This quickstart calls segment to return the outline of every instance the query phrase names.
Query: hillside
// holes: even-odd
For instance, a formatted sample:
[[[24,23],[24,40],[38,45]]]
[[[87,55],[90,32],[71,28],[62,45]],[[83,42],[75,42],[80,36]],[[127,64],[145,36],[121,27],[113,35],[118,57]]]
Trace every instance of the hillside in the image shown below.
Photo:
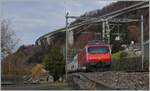
[[[80,18],[75,21],[71,23],[73,24],[81,22],[82,20],[79,19],[83,17],[89,17],[93,18],[94,17],[98,17],[106,14],[117,10],[122,9],[131,5],[136,4],[142,1],[117,1],[119,2],[112,3],[106,6],[101,9],[93,10],[94,11],[89,11],[81,15]]]
[[[30,73],[31,69],[33,66],[34,65],[38,63],[42,63],[42,60],[41,59],[43,58],[44,54],[45,51],[41,48],[37,46],[32,45],[24,46],[24,45],[22,46],[14,53],[8,56],[4,59],[3,59],[1,63],[2,65],[2,74],[8,74],[12,75],[10,74],[22,75]]]

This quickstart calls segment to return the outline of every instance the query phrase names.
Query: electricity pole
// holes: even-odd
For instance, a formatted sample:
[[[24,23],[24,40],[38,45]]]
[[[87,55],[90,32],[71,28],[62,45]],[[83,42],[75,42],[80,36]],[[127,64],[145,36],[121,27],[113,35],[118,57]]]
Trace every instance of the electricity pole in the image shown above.
[[[110,30],[108,20],[106,18],[106,38],[108,38],[108,44],[110,44]]]
[[[68,65],[67,67],[68,61],[68,57],[67,59],[68,55],[68,17],[69,13],[67,12],[65,17],[66,19],[66,60],[65,69],[66,77],[65,75],[67,81],[67,73],[68,73],[67,69]]]
[[[143,67],[144,55],[144,45],[143,40],[144,42],[143,33],[143,15],[141,15],[141,44],[142,56],[142,69],[143,71]]]
[[[68,62],[68,30],[69,32],[68,28],[69,24],[68,19],[71,18],[76,18],[74,19],[79,18],[74,16],[69,16],[69,15],[68,11],[65,16],[66,20],[66,24],[65,22],[66,28],[66,54],[65,52],[66,56],[66,60],[65,64],[66,62],[65,67],[65,75],[66,73],[65,77],[67,81],[67,77],[68,71],[67,69],[69,60]]]
[[[103,21],[102,24],[102,29],[103,27],[102,32],[102,38],[105,38],[105,21]]]

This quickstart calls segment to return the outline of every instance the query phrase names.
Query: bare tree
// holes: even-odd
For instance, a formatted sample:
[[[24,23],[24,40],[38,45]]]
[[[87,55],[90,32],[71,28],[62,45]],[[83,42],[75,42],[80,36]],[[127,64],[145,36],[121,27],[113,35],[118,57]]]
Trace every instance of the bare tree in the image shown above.
[[[13,52],[15,48],[18,43],[18,39],[15,34],[13,30],[12,30],[10,26],[10,22],[8,20],[4,19],[3,21],[2,19],[0,26],[1,26],[0,31],[1,29],[1,55],[2,59],[8,55],[13,53]]]

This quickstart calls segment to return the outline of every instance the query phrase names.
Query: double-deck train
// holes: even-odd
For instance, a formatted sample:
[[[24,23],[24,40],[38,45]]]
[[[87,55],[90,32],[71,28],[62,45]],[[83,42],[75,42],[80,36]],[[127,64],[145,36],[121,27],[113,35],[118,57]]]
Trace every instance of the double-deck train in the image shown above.
[[[69,70],[71,71],[80,70],[87,70],[91,69],[91,67],[99,68],[102,67],[102,68],[105,67],[110,67],[111,65],[111,45],[106,43],[102,41],[96,40],[92,41],[91,41],[86,44],[88,45],[84,45],[86,46],[78,53],[77,54],[74,58],[72,62],[67,66],[69,66]]]

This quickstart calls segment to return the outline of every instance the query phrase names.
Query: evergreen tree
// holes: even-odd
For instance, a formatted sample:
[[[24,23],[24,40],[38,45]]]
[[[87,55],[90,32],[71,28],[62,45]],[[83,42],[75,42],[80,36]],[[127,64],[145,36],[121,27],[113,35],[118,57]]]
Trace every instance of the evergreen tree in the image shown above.
[[[64,57],[60,50],[60,48],[53,47],[55,48],[51,48],[50,53],[49,51],[45,57],[44,58],[44,62],[43,60],[46,69],[50,72],[48,73],[54,77],[54,81],[58,80],[60,76],[61,78],[65,72],[65,62]]]

